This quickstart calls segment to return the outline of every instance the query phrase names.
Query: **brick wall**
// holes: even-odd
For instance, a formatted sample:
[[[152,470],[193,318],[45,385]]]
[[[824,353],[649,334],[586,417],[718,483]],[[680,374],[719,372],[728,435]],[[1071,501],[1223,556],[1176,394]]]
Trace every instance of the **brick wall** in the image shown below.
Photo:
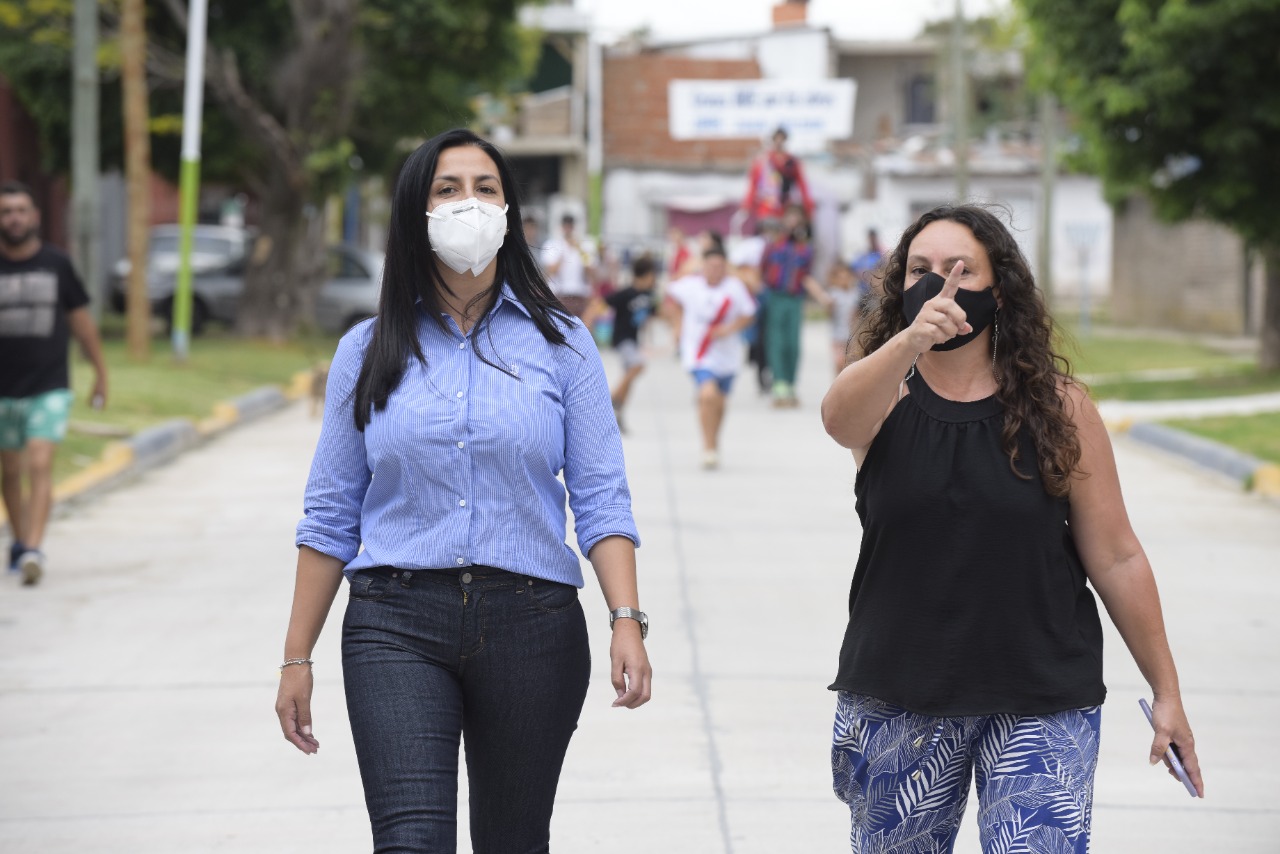
[[[709,60],[650,53],[606,57],[603,64],[603,134],[605,166],[683,169],[745,169],[760,147],[760,140],[673,140],[668,133],[668,83],[674,79],[760,79],[761,71],[756,60]]]
[[[1245,257],[1242,242],[1236,234],[1221,225],[1199,219],[1170,226],[1157,220],[1148,201],[1135,195],[1117,210],[1114,218],[1112,308],[1113,320],[1122,325],[1173,329],[1204,333],[1241,334],[1244,330]]]

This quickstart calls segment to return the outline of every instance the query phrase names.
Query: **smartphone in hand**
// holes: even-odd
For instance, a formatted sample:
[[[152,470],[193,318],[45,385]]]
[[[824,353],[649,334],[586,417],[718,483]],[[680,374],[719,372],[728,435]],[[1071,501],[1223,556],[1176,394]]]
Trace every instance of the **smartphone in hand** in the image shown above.
[[[1173,770],[1193,798],[1198,796],[1197,790],[1189,778],[1172,743],[1168,747],[1165,755],[1170,761]],[[1139,704],[1144,714],[1154,730],[1154,723],[1151,709],[1145,698],[1139,698]]]

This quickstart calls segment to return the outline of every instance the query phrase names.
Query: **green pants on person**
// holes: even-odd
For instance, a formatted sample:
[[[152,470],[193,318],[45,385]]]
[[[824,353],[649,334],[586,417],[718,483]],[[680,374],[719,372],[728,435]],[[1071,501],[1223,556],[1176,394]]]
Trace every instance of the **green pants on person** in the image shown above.
[[[792,399],[800,356],[800,340],[804,306],[804,296],[770,292],[767,297],[766,332],[765,340],[767,361],[774,383],[774,397]]]

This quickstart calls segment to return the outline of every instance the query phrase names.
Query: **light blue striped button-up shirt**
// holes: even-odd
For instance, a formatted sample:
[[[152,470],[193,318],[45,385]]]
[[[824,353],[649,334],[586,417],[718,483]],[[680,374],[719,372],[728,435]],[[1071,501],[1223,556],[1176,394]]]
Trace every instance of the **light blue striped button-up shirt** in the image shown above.
[[[505,288],[480,332],[464,336],[450,317],[448,333],[423,314],[417,330],[427,365],[412,358],[399,385],[362,433],[353,422],[354,387],[372,331],[372,320],[358,325],[342,338],[330,368],[323,425],[305,493],[304,514],[295,541],[343,561],[348,576],[374,565],[426,570],[485,565],[582,587],[579,559],[566,541],[566,485],[580,551],[585,555],[600,539],[617,534],[640,543],[632,514],[620,438],[603,366],[591,335],[578,320],[565,327],[569,347],[548,343],[509,287]],[[493,363],[508,365],[515,377],[482,362],[475,348]]]

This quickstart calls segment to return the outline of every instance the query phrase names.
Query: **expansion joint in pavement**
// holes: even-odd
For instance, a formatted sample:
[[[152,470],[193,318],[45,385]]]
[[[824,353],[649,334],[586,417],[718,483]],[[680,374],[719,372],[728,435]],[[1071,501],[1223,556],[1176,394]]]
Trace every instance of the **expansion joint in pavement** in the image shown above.
[[[680,615],[690,647],[690,668],[692,685],[699,707],[704,736],[706,740],[711,780],[724,854],[733,854],[733,843],[729,828],[726,799],[722,779],[722,765],[712,717],[708,684],[701,663],[693,604],[689,586],[689,575],[682,542],[682,530],[670,443],[666,424],[660,408],[655,411],[662,474],[667,494],[667,507],[670,515],[673,549],[680,600]]]

